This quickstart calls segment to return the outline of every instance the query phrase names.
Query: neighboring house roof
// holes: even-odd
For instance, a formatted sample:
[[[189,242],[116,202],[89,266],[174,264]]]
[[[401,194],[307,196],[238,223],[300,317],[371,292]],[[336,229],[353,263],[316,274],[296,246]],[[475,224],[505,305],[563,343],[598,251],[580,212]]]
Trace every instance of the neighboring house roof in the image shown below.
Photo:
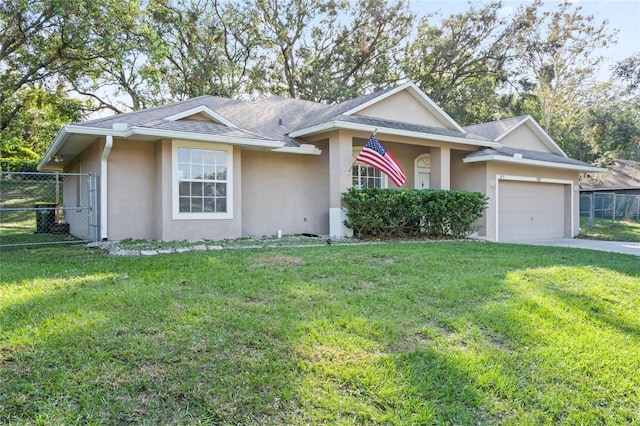
[[[508,135],[520,127],[524,125],[528,126],[538,137],[543,144],[552,152],[562,155],[566,157],[565,153],[530,115],[521,116],[485,123],[478,124],[464,127],[467,132],[482,136],[494,141],[499,142]]]
[[[466,156],[463,160],[466,163],[493,161],[523,165],[527,165],[583,171],[600,172],[606,171],[606,169],[596,167],[584,162],[561,155],[550,153],[504,147],[499,148],[487,148],[476,151]]]
[[[640,190],[640,162],[628,160],[614,160],[608,167],[607,173],[595,175],[587,175],[580,183],[580,191],[607,191],[637,189]]]

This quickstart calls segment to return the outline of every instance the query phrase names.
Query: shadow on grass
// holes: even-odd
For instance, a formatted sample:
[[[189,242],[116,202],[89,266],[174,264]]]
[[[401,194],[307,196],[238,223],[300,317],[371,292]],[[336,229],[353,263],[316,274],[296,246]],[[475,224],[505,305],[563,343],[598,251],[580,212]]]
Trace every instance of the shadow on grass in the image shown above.
[[[21,257],[14,252],[0,286],[9,303],[0,308],[0,367],[3,371],[1,421],[104,422],[290,424],[457,424],[623,423],[637,421],[638,383],[631,371],[640,350],[637,323],[615,306],[638,310],[639,265],[636,258],[566,249],[469,243],[436,243],[175,254],[150,258],[114,258],[67,248],[54,258],[55,251],[35,250]],[[599,286],[603,275],[613,286]]]

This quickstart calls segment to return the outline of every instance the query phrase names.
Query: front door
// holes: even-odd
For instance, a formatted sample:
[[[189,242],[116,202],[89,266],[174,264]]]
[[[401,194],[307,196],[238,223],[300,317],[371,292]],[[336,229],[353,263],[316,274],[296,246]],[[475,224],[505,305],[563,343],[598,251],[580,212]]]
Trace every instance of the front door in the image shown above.
[[[430,173],[425,172],[421,171],[418,171],[418,181],[416,184],[416,189],[429,189],[430,187]]]
[[[415,163],[415,189],[430,189],[430,154],[424,154],[416,158]]]

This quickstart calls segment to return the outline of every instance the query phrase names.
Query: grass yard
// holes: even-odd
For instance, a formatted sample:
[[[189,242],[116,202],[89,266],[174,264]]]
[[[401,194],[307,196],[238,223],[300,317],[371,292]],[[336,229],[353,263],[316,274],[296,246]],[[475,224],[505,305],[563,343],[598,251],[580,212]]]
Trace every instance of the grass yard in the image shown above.
[[[624,221],[618,220],[614,223],[609,219],[596,218],[594,222],[594,227],[589,229],[589,218],[581,216],[580,221],[581,230],[580,233],[580,238],[614,241],[621,241],[640,242],[640,222],[636,221]]]
[[[417,243],[209,251],[146,257],[111,257],[99,251],[73,247],[3,250],[0,255],[0,424],[346,424],[463,424],[554,424],[640,424],[640,260],[635,256],[556,248],[470,242]]]

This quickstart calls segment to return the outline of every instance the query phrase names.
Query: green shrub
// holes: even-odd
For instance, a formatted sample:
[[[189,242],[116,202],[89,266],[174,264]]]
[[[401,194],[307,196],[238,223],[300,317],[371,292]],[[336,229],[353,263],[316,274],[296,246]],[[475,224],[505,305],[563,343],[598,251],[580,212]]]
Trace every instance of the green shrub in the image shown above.
[[[26,160],[22,159],[10,158],[0,158],[0,171],[9,172],[36,172],[38,163],[37,161]]]
[[[486,207],[487,198],[483,194],[476,192],[437,190],[395,190],[371,188],[362,189],[350,188],[343,196],[342,201],[347,210],[347,219],[344,224],[352,229],[356,238],[402,238],[424,236],[431,238],[462,238],[473,232],[473,223],[482,216]]]

